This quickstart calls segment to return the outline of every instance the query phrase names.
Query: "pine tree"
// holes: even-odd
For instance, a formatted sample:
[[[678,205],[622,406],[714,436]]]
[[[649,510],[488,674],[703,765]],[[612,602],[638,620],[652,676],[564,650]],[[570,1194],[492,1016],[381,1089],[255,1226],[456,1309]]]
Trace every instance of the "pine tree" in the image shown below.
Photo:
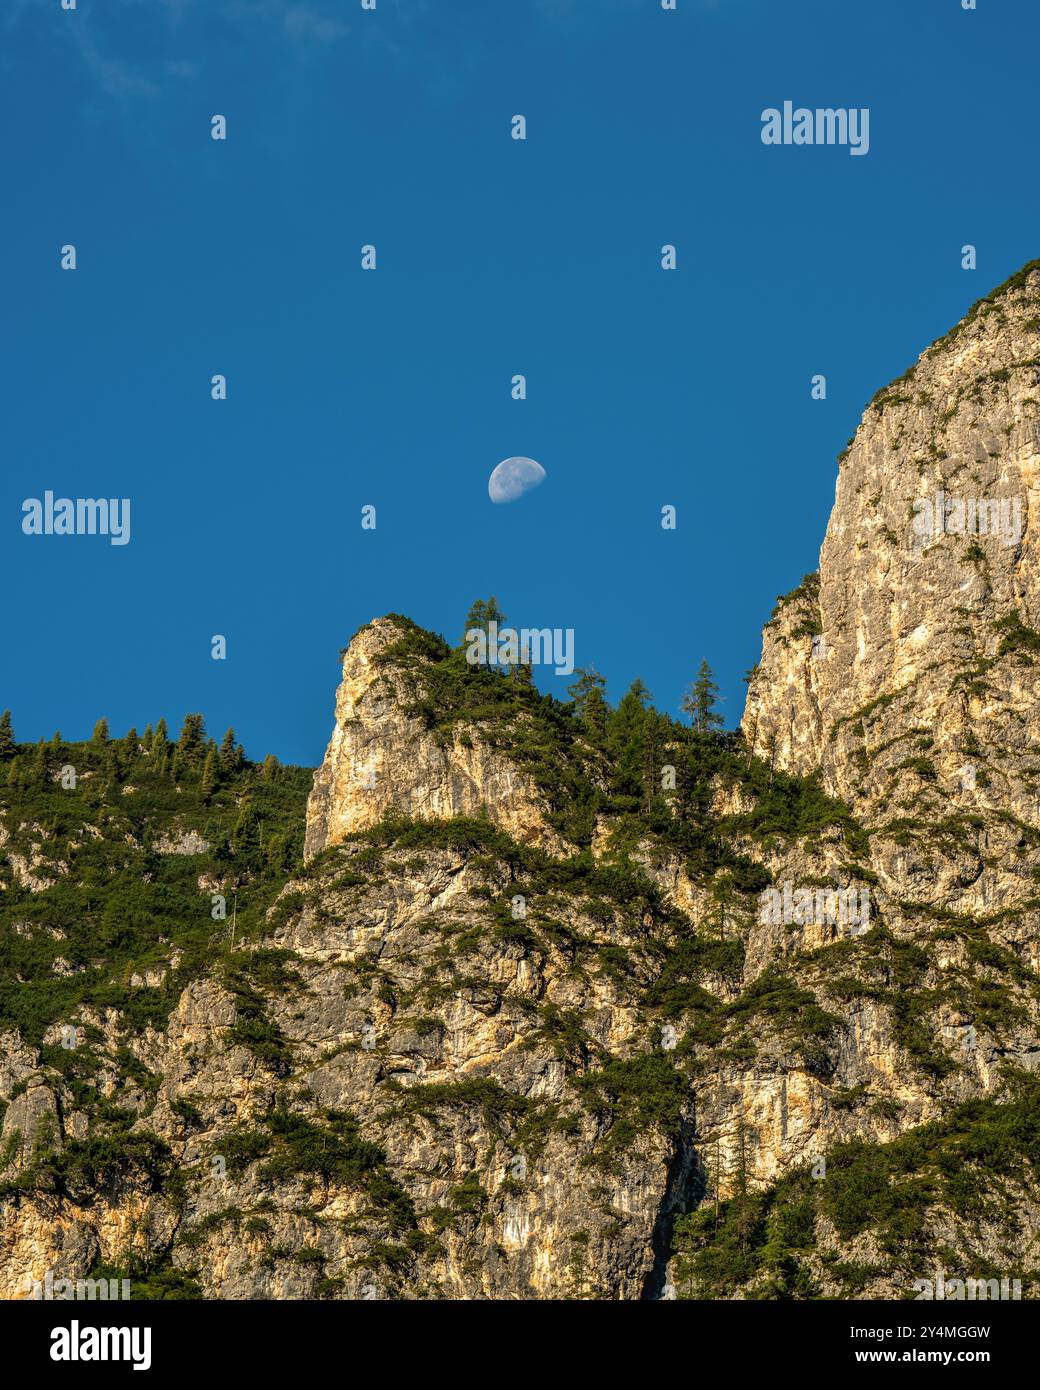
[[[692,683],[682,701],[682,710],[690,715],[692,726],[697,733],[708,734],[722,727],[723,719],[715,708],[718,698],[719,689],[714,679],[712,670],[706,660],[702,660],[696,680]]]
[[[706,832],[712,819],[711,810],[714,793],[712,772],[710,762],[705,759],[703,746],[699,746],[692,740],[685,746],[677,750],[676,770],[677,780],[675,810],[676,818],[682,823],[697,829],[702,833]]]
[[[598,746],[602,745],[606,737],[610,708],[605,697],[606,680],[592,668],[578,668],[575,673],[577,680],[567,689],[576,712],[590,740]]]
[[[125,772],[123,753],[123,745],[119,742],[111,742],[106,747],[102,764],[104,773],[113,784],[122,784]]]
[[[675,762],[676,772],[676,784],[675,793],[671,803],[671,808],[677,822],[685,826],[691,816],[691,790],[692,780],[687,749],[682,748],[677,751]]]
[[[217,786],[217,757],[214,747],[211,746],[207,752],[202,773],[200,790],[203,800],[209,802]]]
[[[233,775],[241,769],[243,761],[242,748],[235,743],[235,737],[233,728],[229,727],[224,735],[219,752],[219,766],[222,775],[227,776]]]
[[[169,741],[167,723],[165,718],[160,718],[155,727],[152,743],[154,751],[160,751],[166,747]]]
[[[185,715],[178,742],[178,749],[182,756],[182,762],[195,762],[201,758],[205,746],[206,736],[203,714],[193,713]]]
[[[531,663],[522,659],[510,668],[509,679],[521,690],[536,691],[536,687],[534,682]]]
[[[0,716],[0,758],[6,758],[14,756],[16,749],[16,745],[13,734],[10,710],[5,710]]]
[[[667,721],[651,709],[647,712],[643,728],[643,760],[642,777],[644,790],[642,810],[648,816],[651,812],[655,799],[662,795],[662,770],[666,761],[664,754]]]
[[[490,623],[495,622],[500,629],[506,621],[505,616],[499,608],[496,597],[492,596],[486,600],[479,599],[472,604],[467,614],[461,646],[467,646],[469,640],[466,634],[473,630],[479,630],[488,635]]]
[[[109,740],[109,727],[107,719],[102,716],[97,722],[93,729],[91,742],[97,745],[105,745]]]
[[[262,766],[261,773],[262,780],[267,781],[271,781],[275,780],[280,767],[279,761],[276,756],[272,754],[268,754],[264,759]]]
[[[249,796],[244,796],[232,834],[232,846],[236,857],[243,858],[259,850],[260,842],[259,824]]]
[[[146,726],[141,742],[146,752],[151,752],[153,741],[153,731],[151,723]]]
[[[612,789],[615,795],[642,800],[643,792],[643,735],[650,693],[640,679],[636,679],[608,720],[607,731],[607,744],[614,767]]]
[[[742,1253],[746,1254],[749,1240],[755,1226],[756,1203],[749,1189],[748,1174],[748,1128],[742,1117],[737,1124],[736,1189],[730,1211],[740,1243]]]

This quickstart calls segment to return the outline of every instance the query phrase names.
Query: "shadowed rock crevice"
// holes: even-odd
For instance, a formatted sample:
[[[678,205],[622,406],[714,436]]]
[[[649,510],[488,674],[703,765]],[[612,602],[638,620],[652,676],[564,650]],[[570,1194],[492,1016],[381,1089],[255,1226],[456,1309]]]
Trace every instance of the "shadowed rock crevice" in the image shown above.
[[[656,1301],[661,1299],[668,1283],[669,1263],[674,1252],[673,1237],[676,1218],[695,1209],[706,1194],[707,1182],[705,1171],[696,1147],[696,1125],[691,1121],[684,1121],[678,1144],[670,1165],[662,1201],[655,1220],[651,1241],[655,1260],[641,1295],[644,1300]]]

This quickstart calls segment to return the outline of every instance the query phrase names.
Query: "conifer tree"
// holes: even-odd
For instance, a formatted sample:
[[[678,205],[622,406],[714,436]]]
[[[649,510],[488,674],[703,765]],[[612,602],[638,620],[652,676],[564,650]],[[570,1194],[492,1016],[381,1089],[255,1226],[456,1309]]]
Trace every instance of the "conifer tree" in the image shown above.
[[[681,706],[684,712],[690,715],[692,727],[699,733],[708,734],[720,728],[723,722],[721,715],[716,711],[719,689],[714,679],[712,670],[706,660],[702,660],[697,677],[683,698]]]
[[[568,689],[572,702],[588,736],[595,745],[601,746],[605,740],[610,709],[605,697],[606,680],[592,668],[578,668],[575,673],[577,679]]]
[[[124,776],[125,768],[122,744],[118,742],[111,742],[106,747],[103,762],[103,769],[106,776],[114,783],[121,783]]]
[[[643,791],[643,733],[650,693],[638,677],[609,717],[607,728],[607,742],[614,768],[612,788],[616,795],[642,800]]]
[[[229,776],[237,772],[241,769],[243,761],[242,747],[236,745],[233,727],[229,727],[224,735],[219,752],[219,766],[222,775]]]
[[[246,857],[259,849],[260,841],[259,824],[249,796],[245,796],[242,801],[232,835],[232,844],[235,857]]]
[[[488,634],[490,624],[493,620],[500,629],[506,621],[505,614],[499,609],[496,597],[492,595],[488,600],[478,599],[472,604],[467,614],[463,635],[463,647],[467,644],[468,640],[465,634],[471,630],[478,629]]]
[[[522,690],[536,691],[531,662],[522,658],[510,668],[509,677],[512,682]]]
[[[208,802],[216,789],[217,781],[217,756],[214,748],[212,745],[207,752],[203,768],[201,780],[201,794],[204,801]]]
[[[10,710],[5,710],[0,716],[0,758],[6,758],[14,756],[16,749],[16,745],[13,734]]]
[[[182,764],[198,761],[202,756],[206,738],[203,714],[193,713],[185,715],[178,742],[178,749],[181,755]]]
[[[94,744],[99,746],[107,744],[109,740],[109,727],[107,719],[103,717],[98,720],[93,729],[91,741]]]
[[[643,813],[649,814],[656,798],[662,795],[662,772],[666,759],[664,755],[667,721],[652,709],[647,711],[643,727],[643,765],[642,769],[643,791]]]
[[[155,727],[153,738],[153,749],[158,751],[166,747],[169,741],[167,723],[165,718],[160,718]]]
[[[476,629],[489,636],[490,623],[495,622],[499,630],[506,622],[505,614],[499,609],[495,596],[491,596],[488,600],[478,599],[469,607],[461,640],[457,651],[466,652],[470,645],[470,638],[466,635]],[[487,660],[490,667],[490,652]]]

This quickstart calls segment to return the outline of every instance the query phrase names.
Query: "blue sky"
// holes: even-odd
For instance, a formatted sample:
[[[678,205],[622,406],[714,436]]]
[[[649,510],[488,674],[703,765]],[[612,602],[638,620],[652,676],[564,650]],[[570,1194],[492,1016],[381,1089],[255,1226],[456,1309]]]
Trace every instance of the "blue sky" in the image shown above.
[[[966,13],[958,0],[681,0],[673,13],[648,0],[379,0],[374,14],[351,0],[133,0],[6,0],[0,31],[5,207],[0,275],[5,343],[0,569],[7,616],[0,694],[21,738],[84,736],[103,713],[116,731],[200,709],[215,735],[233,723],[251,756],[318,762],[331,727],[338,650],[362,622],[396,610],[455,639],[471,599],[493,593],[516,624],[574,628],[577,663],[597,665],[616,700],[637,675],[672,712],[702,656],[716,669],[733,725],[774,599],[816,566],[841,450],[871,395],[986,292],[1040,251],[1040,184],[1035,173],[1037,6],[988,0]],[[760,112],[787,99],[806,106],[870,107],[870,151],[763,146]],[[22,535],[22,501],[47,491],[72,497],[130,497],[132,541]],[[486,478],[502,458],[533,456],[549,474],[540,489],[505,507],[490,504]],[[227,374],[229,400],[210,400],[212,374]],[[228,141],[210,140],[212,114],[227,116]],[[827,401],[810,399],[812,374],[827,374]],[[677,246],[678,270],[660,270],[662,244]],[[59,270],[59,249],[77,246],[76,272]],[[378,270],[360,270],[363,244],[377,246]],[[963,244],[978,246],[978,270],[961,270]],[[511,399],[512,374],[527,375],[528,400]],[[212,635],[227,637],[228,660],[211,660]],[[529,122],[525,143],[509,138],[515,113]],[[363,505],[377,506],[377,530],[360,528]],[[677,507],[677,530],[661,530],[663,505]],[[539,684],[562,695],[567,681],[539,674]]]

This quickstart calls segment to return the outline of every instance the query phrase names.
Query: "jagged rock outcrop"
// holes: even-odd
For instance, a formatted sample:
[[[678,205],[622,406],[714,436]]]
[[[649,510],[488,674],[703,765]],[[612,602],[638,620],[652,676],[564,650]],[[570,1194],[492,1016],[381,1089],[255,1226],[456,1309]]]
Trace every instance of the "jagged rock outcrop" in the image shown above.
[[[308,858],[383,819],[390,812],[418,819],[445,819],[484,811],[519,842],[557,846],[559,840],[546,823],[544,799],[531,779],[507,757],[490,747],[472,726],[454,726],[449,733],[439,732],[410,710],[423,694],[423,668],[429,662],[417,652],[395,661],[393,653],[407,630],[401,622],[390,617],[372,621],[356,635],[343,654],[342,679],[336,696],[335,725],[308,804],[305,852]]]

